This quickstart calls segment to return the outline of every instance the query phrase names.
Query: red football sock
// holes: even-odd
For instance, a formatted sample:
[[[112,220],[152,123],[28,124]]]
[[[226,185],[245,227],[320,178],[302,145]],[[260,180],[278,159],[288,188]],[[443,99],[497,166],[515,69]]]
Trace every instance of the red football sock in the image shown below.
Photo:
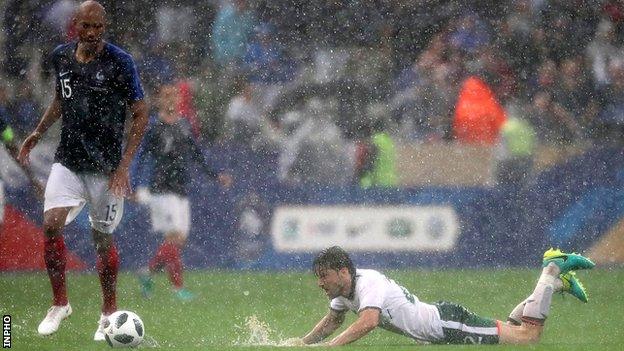
[[[177,245],[172,245],[170,255],[170,259],[166,267],[169,274],[169,278],[174,288],[179,289],[183,287],[183,266],[182,261],[180,255],[180,251]]]
[[[117,249],[114,243],[112,243],[108,251],[98,255],[96,267],[99,275],[102,290],[103,298],[102,312],[106,315],[109,315],[117,310],[116,299],[116,285],[119,262],[119,257]]]
[[[149,266],[150,272],[155,272],[164,267],[165,267],[168,273],[170,281],[175,288],[181,288],[183,285],[182,273],[183,267],[178,246],[169,241],[164,241],[160,246],[156,254],[150,262]]]
[[[65,276],[66,259],[66,255],[64,239],[62,235],[56,235],[58,236],[46,237],[44,239],[44,258],[53,293],[53,305],[63,306],[68,304]]]
[[[159,271],[164,265],[168,264],[171,250],[172,243],[165,241],[159,247],[154,257],[150,260],[149,265],[149,270],[153,273]]]

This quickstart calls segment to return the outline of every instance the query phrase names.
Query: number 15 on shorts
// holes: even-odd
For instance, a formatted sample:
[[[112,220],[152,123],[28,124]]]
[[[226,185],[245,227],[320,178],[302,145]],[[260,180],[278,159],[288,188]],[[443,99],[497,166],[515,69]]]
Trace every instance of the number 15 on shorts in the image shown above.
[[[112,205],[107,205],[106,208],[107,208],[106,221],[114,221],[117,215],[117,204],[110,204]]]

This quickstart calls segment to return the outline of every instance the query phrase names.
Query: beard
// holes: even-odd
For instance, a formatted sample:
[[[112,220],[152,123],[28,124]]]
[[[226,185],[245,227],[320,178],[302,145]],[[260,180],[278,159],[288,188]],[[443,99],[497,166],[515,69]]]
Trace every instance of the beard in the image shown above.
[[[81,40],[80,42],[86,54],[90,55],[94,55],[97,53],[101,40]]]

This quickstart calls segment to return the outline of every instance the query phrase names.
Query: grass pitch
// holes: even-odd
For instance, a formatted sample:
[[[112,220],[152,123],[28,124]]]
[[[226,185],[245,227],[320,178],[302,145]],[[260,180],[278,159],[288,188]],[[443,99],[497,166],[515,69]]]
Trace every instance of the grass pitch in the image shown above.
[[[164,275],[156,278],[156,295],[148,301],[141,296],[135,277],[129,273],[121,274],[118,285],[118,304],[120,309],[135,311],[145,322],[147,341],[139,347],[169,350],[228,350],[273,349],[278,347],[257,345],[262,341],[276,342],[291,337],[304,335],[326,313],[328,302],[311,273],[280,273],[197,271],[186,273],[186,285],[198,295],[194,301],[182,303],[174,299]],[[437,351],[442,350],[624,350],[624,295],[621,290],[624,279],[624,268],[614,269],[600,269],[577,273],[590,293],[590,303],[584,304],[568,295],[554,297],[550,315],[541,343],[533,346],[471,346],[444,345],[418,346],[407,338],[379,329],[357,342],[344,348],[348,350],[413,350],[420,347]],[[68,293],[74,312],[62,325],[57,333],[49,337],[39,337],[35,329],[49,306],[51,295],[48,279],[44,273],[13,274],[1,273],[0,278],[0,313],[12,315],[12,350],[109,350],[108,344],[91,341],[99,319],[100,297],[99,283],[96,274],[68,274]],[[512,308],[531,293],[540,270],[514,269],[510,270],[426,271],[385,271],[387,275],[405,286],[422,301],[446,300],[460,303],[481,315],[504,319]],[[270,333],[264,334],[246,324],[252,315],[256,324],[263,324]],[[355,315],[349,314],[344,326],[353,321]],[[279,347],[280,350],[298,349]]]

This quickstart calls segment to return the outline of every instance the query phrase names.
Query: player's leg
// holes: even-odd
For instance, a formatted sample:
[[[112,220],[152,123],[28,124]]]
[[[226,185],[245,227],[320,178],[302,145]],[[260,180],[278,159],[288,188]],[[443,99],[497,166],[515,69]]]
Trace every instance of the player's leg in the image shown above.
[[[102,293],[102,305],[100,318],[98,321],[98,328],[94,335],[94,341],[101,341],[106,339],[103,332],[105,319],[111,314],[117,310],[116,295],[116,286],[119,263],[119,256],[112,234],[108,233],[103,233],[96,230],[92,229],[93,238],[96,251],[97,259],[96,266],[100,282]]]
[[[184,287],[183,280],[183,265],[181,253],[186,244],[187,239],[190,229],[190,204],[188,199],[177,195],[174,195],[176,199],[176,212],[173,221],[173,229],[170,233],[170,238],[176,246],[177,250],[176,254],[173,258],[170,265],[170,276],[174,289],[175,296],[179,299],[185,301],[192,299],[194,296],[189,290]]]
[[[119,224],[123,215],[124,202],[122,198],[117,198],[108,191],[108,178],[99,176],[84,176],[83,180],[89,193],[89,218],[92,229],[92,234],[97,257],[97,269],[103,297],[100,317],[98,323],[98,327],[94,335],[94,341],[104,341],[103,326],[107,316],[116,311],[117,307],[116,300],[116,286],[119,263],[119,256],[113,236],[113,232]]]
[[[150,298],[153,292],[153,281],[151,276],[157,272],[163,269],[167,271],[169,279],[175,291],[183,290],[183,267],[181,259],[181,250],[185,241],[184,237],[179,232],[171,231],[165,234],[163,240],[156,253],[149,263],[148,269],[144,269],[139,272],[139,279],[142,286],[142,291],[144,296]]]
[[[462,306],[457,304],[442,301],[435,304],[438,309],[440,317],[440,322],[443,334],[443,339],[438,343],[453,344],[495,344],[499,343],[500,326],[502,322],[492,319],[479,316],[473,313]]]
[[[588,303],[588,295],[581,281],[575,276],[575,272],[569,272],[558,277],[562,284],[556,283],[554,286],[554,292],[565,292],[577,298],[584,303]],[[523,313],[527,300],[525,299],[514,308],[508,316],[507,323],[509,324],[518,326],[522,324],[522,319]],[[560,290],[557,288],[561,286]]]
[[[147,267],[141,268],[138,272],[138,278],[141,288],[142,295],[146,298],[151,298],[154,290],[154,284],[152,276],[163,269],[167,264],[171,255],[171,247],[165,239],[166,234],[170,227],[171,217],[169,209],[174,206],[168,206],[168,196],[163,194],[150,194],[148,203],[150,214],[150,219],[153,232],[161,234],[163,239],[156,251],[149,261]]]
[[[49,335],[57,331],[62,320],[71,314],[72,310],[67,297],[65,277],[66,251],[62,230],[64,226],[75,218],[85,204],[84,189],[78,177],[72,172],[60,164],[56,163],[52,167],[46,186],[44,205],[44,258],[53,293],[53,302],[45,317],[38,327],[39,335]]]
[[[539,341],[545,320],[548,316],[550,308],[553,292],[562,288],[562,283],[559,277],[561,270],[555,263],[550,263],[544,268],[533,292],[525,301],[521,319],[521,325],[505,325],[501,327],[500,343],[523,344],[534,343]],[[520,304],[512,313],[511,319],[517,323],[517,310],[523,304]]]
[[[164,239],[157,251],[155,255],[150,261],[147,272],[144,271],[139,274],[143,294],[147,297],[151,296],[153,288],[152,274],[164,268],[167,272],[172,285],[174,289],[175,296],[183,300],[190,300],[194,295],[184,288],[183,283],[183,266],[181,256],[181,252],[186,243],[186,239],[188,235],[190,226],[190,206],[188,200],[174,194],[153,195],[150,205],[152,225],[154,231],[164,233]]]
[[[566,292],[577,298],[583,302],[588,302],[588,295],[583,285],[576,276],[573,270],[580,269],[591,269],[595,265],[589,259],[577,254],[568,254],[564,253],[559,250],[550,249],[545,252],[543,261],[545,266],[552,262],[558,266],[560,270],[564,269],[564,273],[555,278],[553,286],[553,292]],[[509,324],[518,326],[522,324],[522,318],[525,306],[528,300],[526,299],[513,309],[508,318]]]
[[[194,294],[184,287],[183,278],[183,264],[181,254],[183,248],[186,242],[186,235],[178,231],[170,232],[166,239],[171,242],[175,250],[172,250],[172,256],[170,261],[166,268],[169,274],[169,277],[173,287],[175,296],[182,301],[187,301],[193,299]]]
[[[49,335],[57,331],[62,320],[69,316],[73,312],[69,304],[67,295],[65,274],[66,262],[66,252],[62,229],[65,224],[66,218],[69,212],[69,208],[56,208],[44,212],[44,260],[52,289],[53,297],[53,302],[45,317],[38,327],[38,333],[41,335]]]

